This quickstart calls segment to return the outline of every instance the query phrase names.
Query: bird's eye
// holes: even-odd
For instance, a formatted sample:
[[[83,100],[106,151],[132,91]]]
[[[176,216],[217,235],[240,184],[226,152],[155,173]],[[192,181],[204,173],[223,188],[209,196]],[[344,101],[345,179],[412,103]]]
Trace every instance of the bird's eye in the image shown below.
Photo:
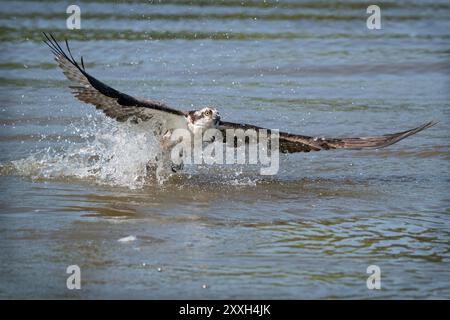
[[[211,110],[206,110],[205,113],[205,115],[210,116],[212,114]]]

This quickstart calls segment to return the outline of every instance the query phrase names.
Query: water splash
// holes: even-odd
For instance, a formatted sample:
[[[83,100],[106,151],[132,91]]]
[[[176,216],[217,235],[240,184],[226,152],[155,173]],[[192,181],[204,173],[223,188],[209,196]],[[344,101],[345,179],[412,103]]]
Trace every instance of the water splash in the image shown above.
[[[186,165],[184,172],[170,176],[163,170],[158,170],[163,165],[156,160],[156,156],[161,152],[160,145],[147,123],[136,124],[120,123],[106,117],[98,122],[93,118],[87,118],[85,123],[78,126],[72,124],[65,132],[81,137],[81,141],[66,142],[63,147],[52,145],[47,148],[36,151],[26,158],[12,161],[8,163],[0,164],[0,175],[18,175],[32,178],[34,180],[64,180],[68,179],[89,180],[99,184],[127,187],[133,189],[141,188],[149,184],[164,184],[170,181],[177,184],[182,184],[204,179],[225,185],[254,185],[259,181],[257,172],[258,168],[246,168],[242,166],[212,165]],[[43,141],[47,140],[44,135]]]
[[[75,178],[82,179],[91,179],[99,183],[113,185],[126,186],[132,188],[138,188],[143,186],[148,176],[147,165],[155,162],[155,156],[159,151],[159,144],[152,132],[141,125],[133,125],[126,123],[118,123],[108,119],[100,124],[93,126],[83,126],[83,129],[73,128],[86,140],[81,143],[71,143],[59,150],[55,146],[37,152],[24,159],[12,161],[8,167],[20,175],[29,176],[35,179]]]

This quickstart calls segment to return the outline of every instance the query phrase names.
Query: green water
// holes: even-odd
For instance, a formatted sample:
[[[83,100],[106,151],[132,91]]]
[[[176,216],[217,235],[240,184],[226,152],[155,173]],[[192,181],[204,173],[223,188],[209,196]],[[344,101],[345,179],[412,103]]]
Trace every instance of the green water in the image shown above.
[[[103,1],[80,1],[82,30],[66,30],[67,1],[0,1],[0,298],[296,298],[450,298],[449,139],[450,5],[445,1],[390,1],[382,3],[382,30],[367,30],[367,3],[354,1],[205,1],[121,2]],[[383,150],[323,152],[282,156],[277,176],[261,176],[256,169],[238,165],[221,168],[194,167],[163,184],[142,180],[143,162],[152,153],[143,136],[106,118],[92,107],[78,102],[71,94],[48,49],[42,42],[42,32],[52,32],[57,39],[69,38],[74,56],[82,55],[89,73],[122,91],[135,96],[161,100],[183,111],[213,104],[227,121],[240,121],[307,135],[330,136],[358,136],[401,131],[433,119],[441,121],[437,126]],[[66,289],[66,267],[75,264],[81,268],[81,290]],[[366,285],[368,265],[378,265],[381,270],[381,290],[369,290]],[[135,241],[117,241],[132,235]]]

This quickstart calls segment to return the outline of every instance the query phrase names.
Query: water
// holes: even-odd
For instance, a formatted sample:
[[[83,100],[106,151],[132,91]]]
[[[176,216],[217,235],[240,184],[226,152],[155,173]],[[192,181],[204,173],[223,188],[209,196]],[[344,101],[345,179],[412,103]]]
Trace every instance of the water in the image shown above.
[[[366,28],[366,5],[358,2],[276,2],[202,1],[193,6],[182,0],[163,3],[95,1],[81,3],[82,31],[65,31],[66,1],[1,2],[0,28],[0,298],[444,298],[450,298],[449,137],[450,5],[444,1],[391,1],[382,5],[382,30],[371,31]],[[210,105],[217,106],[225,120],[246,122],[309,135],[338,136],[381,134],[407,129],[432,119],[440,120],[438,126],[379,151],[338,151],[282,156],[279,175],[260,177],[257,170],[243,166],[196,167],[162,184],[143,177],[146,162],[155,154],[155,144],[148,132],[120,125],[72,97],[46,46],[41,41],[41,31],[52,31],[57,37],[68,36],[75,56],[83,54],[88,72],[128,94],[161,100],[184,110]],[[66,289],[66,267],[76,264],[81,268],[82,290]],[[367,290],[367,266],[376,264],[381,270],[381,290]]]

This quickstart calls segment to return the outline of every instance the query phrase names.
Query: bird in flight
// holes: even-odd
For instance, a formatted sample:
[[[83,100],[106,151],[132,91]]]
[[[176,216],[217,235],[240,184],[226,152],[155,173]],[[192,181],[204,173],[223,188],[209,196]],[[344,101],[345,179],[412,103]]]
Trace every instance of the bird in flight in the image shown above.
[[[176,129],[186,129],[195,134],[198,130],[216,129],[222,131],[225,138],[227,130],[248,129],[258,130],[262,129],[271,132],[271,130],[248,124],[228,122],[221,120],[219,113],[215,108],[209,107],[191,111],[183,111],[172,108],[161,102],[153,100],[138,99],[119,91],[96,79],[86,71],[82,56],[79,64],[74,58],[66,39],[65,42],[66,50],[63,49],[53,36],[45,34],[44,42],[49,46],[55,57],[56,61],[66,77],[72,82],[70,86],[76,98],[86,103],[92,104],[98,109],[103,111],[105,115],[121,122],[127,121],[134,123],[149,122],[156,133],[161,137],[166,137]],[[409,130],[380,136],[341,138],[328,138],[307,136],[283,132],[279,132],[279,153],[292,153],[339,149],[363,149],[370,148],[374,149],[386,147],[436,124],[436,122],[431,121]],[[172,167],[173,172],[177,170]]]

